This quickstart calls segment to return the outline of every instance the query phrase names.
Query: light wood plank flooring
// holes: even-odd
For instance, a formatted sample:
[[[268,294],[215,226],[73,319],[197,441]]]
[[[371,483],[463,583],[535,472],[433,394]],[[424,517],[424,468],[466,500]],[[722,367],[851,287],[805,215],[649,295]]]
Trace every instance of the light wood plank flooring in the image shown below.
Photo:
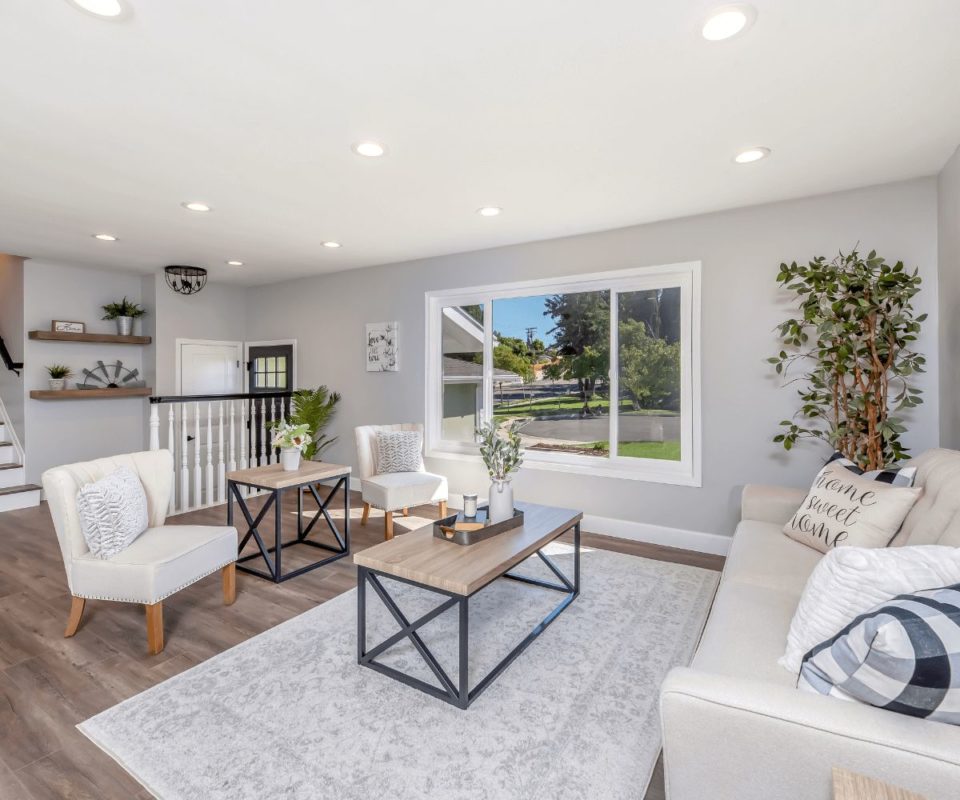
[[[62,638],[70,606],[61,558],[46,504],[36,508],[0,513],[0,764],[0,799],[5,800],[46,800],[51,797],[78,800],[127,800],[151,797],[143,788],[74,728],[77,723],[355,586],[356,570],[347,558],[278,586],[238,571],[236,604],[223,607],[219,572],[164,601],[166,648],[159,656],[147,656],[143,607],[88,600],[81,627],[73,639]],[[723,558],[584,533],[584,545],[720,570]],[[383,517],[372,515],[366,528],[359,525],[360,497],[353,495],[353,550],[366,548],[383,540]],[[170,519],[171,523],[224,524],[225,510],[218,506]],[[310,547],[284,550],[285,570],[297,567],[300,549],[311,559],[318,551]],[[664,796],[659,768],[645,800],[658,800]],[[436,508],[411,509],[411,515],[434,519]],[[409,522],[398,516],[398,526]]]

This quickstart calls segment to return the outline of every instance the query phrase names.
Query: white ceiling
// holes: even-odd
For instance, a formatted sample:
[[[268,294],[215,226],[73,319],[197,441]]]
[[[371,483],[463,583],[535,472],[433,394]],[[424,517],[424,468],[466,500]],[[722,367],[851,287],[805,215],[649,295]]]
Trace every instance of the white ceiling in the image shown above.
[[[718,3],[686,0],[130,0],[133,16],[118,23],[80,13],[65,0],[4,0],[0,18],[0,252],[147,272],[172,262],[206,266],[214,279],[253,283],[590,231],[936,173],[960,141],[960,3],[955,0],[755,0],[758,20],[746,34],[728,42],[708,43],[699,36],[699,22]],[[357,157],[349,146],[365,137],[386,142],[390,153],[377,161]],[[730,160],[738,149],[755,144],[773,148],[771,159],[742,167]],[[188,213],[180,202],[201,199],[215,208],[211,214]],[[483,219],[474,211],[485,204],[504,207],[501,217]],[[96,232],[111,232],[121,239],[110,245],[90,238]],[[344,243],[338,251],[320,247],[328,238]],[[223,265],[227,258],[246,262],[240,269]]]

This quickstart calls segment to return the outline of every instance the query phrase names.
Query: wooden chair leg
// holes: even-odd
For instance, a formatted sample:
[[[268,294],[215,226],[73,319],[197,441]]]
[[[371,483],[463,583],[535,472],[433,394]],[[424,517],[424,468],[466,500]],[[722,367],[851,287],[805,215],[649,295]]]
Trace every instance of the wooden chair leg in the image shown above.
[[[361,525],[366,525],[368,521],[371,507],[369,503],[365,502],[363,505],[363,510],[361,520]]]
[[[64,635],[65,639],[71,637],[78,631],[85,605],[85,599],[80,597],[73,596],[67,626]]]
[[[409,508],[406,507],[402,509],[402,514],[405,518],[409,516]]]
[[[164,641],[162,601],[151,605],[145,605],[148,649],[149,654],[154,655],[158,654],[164,649]]]
[[[394,533],[393,512],[387,511],[385,514],[385,540],[390,540],[394,537]]]
[[[448,513],[447,506],[447,501],[439,501],[438,508],[439,506],[439,514],[440,518],[446,517]]]
[[[232,563],[222,568],[222,583],[224,604],[229,605],[233,604],[236,598],[236,564]]]

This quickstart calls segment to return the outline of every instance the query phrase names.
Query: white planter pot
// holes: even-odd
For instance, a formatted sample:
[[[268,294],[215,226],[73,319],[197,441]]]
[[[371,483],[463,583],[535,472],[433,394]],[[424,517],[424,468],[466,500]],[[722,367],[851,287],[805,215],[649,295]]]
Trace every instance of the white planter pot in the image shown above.
[[[285,448],[280,450],[280,459],[283,471],[296,471],[299,469],[301,453],[299,448]]]
[[[504,521],[511,518],[514,512],[513,495],[512,485],[509,480],[501,481],[493,480],[490,486],[488,506],[488,519],[494,523]]]
[[[58,379],[50,378],[48,380],[49,390],[63,390],[65,387],[65,379],[62,378]]]
[[[133,318],[128,316],[121,316],[116,318],[118,335],[127,336],[132,335],[133,323]]]

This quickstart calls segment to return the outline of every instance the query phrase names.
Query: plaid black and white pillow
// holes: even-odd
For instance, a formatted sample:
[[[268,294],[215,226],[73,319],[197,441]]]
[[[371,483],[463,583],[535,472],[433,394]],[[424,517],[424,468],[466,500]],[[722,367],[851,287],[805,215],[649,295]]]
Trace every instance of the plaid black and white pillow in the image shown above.
[[[826,463],[839,465],[867,479],[900,487],[913,487],[916,477],[917,469],[913,467],[891,467],[866,472],[853,462],[845,457],[840,452],[835,452]]]
[[[420,431],[404,431],[388,432],[380,431],[376,433],[377,451],[377,474],[408,472],[418,472],[422,466],[422,450],[423,438]]]
[[[960,584],[948,587],[899,596],[858,617],[839,633],[811,650],[804,658],[797,686],[801,689],[839,698],[868,704],[903,714],[960,725],[960,645]]]

